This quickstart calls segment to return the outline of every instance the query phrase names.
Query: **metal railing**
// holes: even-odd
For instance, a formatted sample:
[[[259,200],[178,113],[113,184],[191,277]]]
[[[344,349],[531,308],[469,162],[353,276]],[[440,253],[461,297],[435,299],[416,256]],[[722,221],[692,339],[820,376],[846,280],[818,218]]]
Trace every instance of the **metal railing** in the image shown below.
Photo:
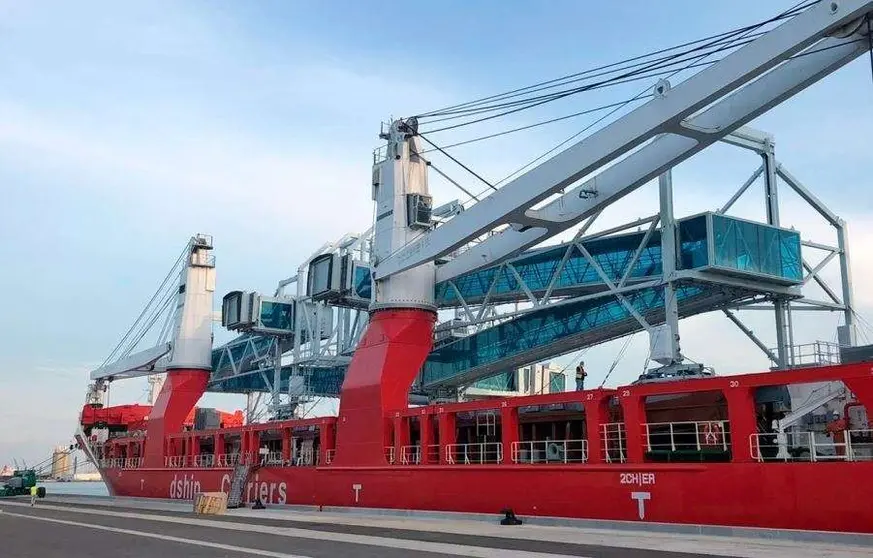
[[[214,454],[200,454],[194,456],[193,461],[193,466],[201,468],[210,468],[214,466],[216,458]]]
[[[390,464],[395,465],[418,465],[422,463],[425,454],[420,445],[416,444],[412,445],[401,446],[399,453],[396,447],[392,446],[387,446],[384,448],[386,461]],[[425,447],[429,464],[437,464],[440,462],[441,448],[439,444],[431,444]]]
[[[601,425],[601,440],[603,445],[604,455],[604,461],[607,463],[625,463],[627,458],[626,437],[625,426],[623,422],[615,422],[613,423],[606,423]]]
[[[848,449],[848,453],[852,461],[873,461],[873,429],[856,429],[845,431],[845,438]]]
[[[221,454],[217,454],[215,462],[217,467],[224,468],[230,468],[235,466],[239,462],[240,454],[238,453],[225,453]]]
[[[240,463],[249,464],[254,464],[258,456],[254,453],[224,453],[220,454],[207,454],[187,455],[165,456],[164,461],[164,466],[170,468],[183,468],[187,467],[204,468],[231,468]],[[274,454],[266,454],[271,457]],[[269,464],[276,464],[271,461]],[[281,461],[281,453],[279,456]]]
[[[825,433],[808,431],[789,431],[782,433],[757,433],[750,436],[750,447],[752,458],[760,462],[811,462],[834,461],[873,461],[873,429],[836,431],[826,440],[819,440],[816,436]]]
[[[701,452],[705,449],[718,449],[722,451],[728,451],[729,446],[727,438],[730,430],[729,422],[724,420],[714,421],[694,421],[651,423],[644,423],[644,443],[648,452],[689,450]]]
[[[513,463],[528,463],[532,464],[539,463],[585,463],[588,459],[588,450],[587,441],[583,439],[576,440],[561,440],[525,441],[513,442],[511,448],[511,459]]]
[[[182,455],[176,456],[165,456],[165,466],[169,468],[182,468],[188,466],[188,456]]]
[[[823,366],[840,364],[841,360],[840,347],[838,344],[824,341],[818,341],[810,343],[793,345],[788,346],[789,356],[789,366]],[[771,351],[776,352],[775,347]]]
[[[395,446],[387,446],[384,448],[384,452],[386,460],[389,464],[395,464]]]
[[[420,445],[409,445],[401,447],[401,464],[406,465],[416,464],[416,465],[421,463],[422,454]]]
[[[315,460],[315,456],[314,452],[312,448],[302,449],[298,452],[294,462],[296,466],[312,466],[316,464]]]
[[[377,164],[387,158],[387,145],[382,145],[373,150],[373,165]]]
[[[137,457],[135,458],[104,458],[100,460],[100,467],[106,469],[110,468],[119,469],[134,469],[142,467],[144,461],[142,457]]]
[[[480,443],[454,444],[449,444],[445,446],[445,456],[447,464],[476,464],[501,463],[503,459],[503,444],[498,442],[482,442]]]
[[[285,460],[283,459],[282,452],[268,452],[270,453],[262,454],[260,462],[261,466],[281,466],[285,464]]]

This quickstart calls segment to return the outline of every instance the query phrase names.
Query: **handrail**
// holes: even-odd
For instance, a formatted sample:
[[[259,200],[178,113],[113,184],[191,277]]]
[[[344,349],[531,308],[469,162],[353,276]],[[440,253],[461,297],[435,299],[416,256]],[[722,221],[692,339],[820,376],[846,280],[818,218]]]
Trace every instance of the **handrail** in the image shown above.
[[[853,429],[833,432],[830,440],[816,439],[818,432],[789,430],[783,433],[756,433],[749,436],[751,457],[759,462],[873,461],[873,429]],[[643,446],[650,452],[654,451],[715,448],[725,451],[729,449],[730,422],[725,420],[643,423]],[[510,446],[511,464],[585,463],[589,462],[588,439],[557,439],[534,441],[515,441]],[[286,462],[281,452],[272,452],[263,455],[232,453],[165,456],[163,465],[168,468],[231,468],[240,462],[253,463],[259,457],[261,466],[314,466],[314,450],[299,450],[293,462]],[[447,464],[482,464],[503,462],[503,444],[498,441],[447,445],[431,444],[427,446],[428,463],[437,464],[442,453]],[[623,422],[601,424],[601,440],[605,463],[626,462],[626,435]],[[394,445],[384,447],[386,459],[390,464],[417,465],[423,463],[423,451],[420,444],[400,446],[398,461]],[[144,457],[98,458],[99,467],[106,469],[138,469],[144,466]],[[328,466],[335,460],[336,449],[330,449],[319,455]]]
[[[395,464],[395,446],[385,446],[384,449],[386,461],[390,464]]]
[[[99,460],[100,468],[109,469],[132,469],[141,468],[144,462],[143,457],[128,458],[119,457],[115,458],[104,458]]]
[[[456,444],[449,444],[445,446],[446,463],[450,464],[462,464],[466,465],[473,464],[500,463],[503,461],[503,444],[499,442],[482,442],[478,443]]]
[[[625,463],[627,459],[626,449],[627,437],[624,422],[614,422],[601,424],[601,437],[603,444],[604,462],[609,463],[617,462],[620,463]]]
[[[677,451],[677,449],[688,449],[690,445],[699,452],[706,448],[720,448],[725,452],[729,448],[727,438],[730,432],[730,425],[728,420],[713,420],[711,421],[691,421],[644,423],[644,443],[648,452],[657,451]],[[693,443],[687,438],[693,433],[694,437]],[[668,442],[663,440],[668,437]]]
[[[165,466],[169,468],[183,468],[187,466],[188,462],[188,456],[184,455],[179,455],[175,456],[169,456],[165,457]]]
[[[513,442],[511,446],[511,459],[513,463],[527,463],[531,464],[540,463],[585,463],[588,459],[588,451],[587,440],[581,439],[568,439],[564,440],[524,441]]]
[[[210,468],[215,465],[216,457],[214,454],[199,454],[194,456],[193,461],[193,466],[200,468]]]
[[[222,468],[230,468],[235,466],[239,461],[240,453],[223,453],[216,456],[216,466]]]
[[[420,465],[424,460],[425,455],[420,444],[412,445],[402,446],[400,454],[401,455],[400,464],[405,465]],[[441,446],[438,444],[430,444],[426,446],[426,455],[429,463],[434,464],[438,463],[440,459]]]
[[[259,463],[259,455],[255,452],[245,452],[240,454],[239,463],[246,465],[254,465]]]
[[[825,434],[821,432],[805,431],[793,431],[766,433],[757,433],[750,435],[749,441],[752,458],[759,462],[776,462],[873,461],[873,429],[857,429],[832,432],[830,440],[823,442],[816,439],[816,434]]]
[[[312,448],[306,449],[301,449],[297,454],[295,461],[295,466],[311,466],[316,465],[314,452]]]
[[[421,445],[408,445],[401,447],[401,463],[404,465],[417,464],[421,463]]]
[[[284,460],[281,452],[270,452],[263,455],[260,462],[261,466],[269,466],[284,465]]]
[[[850,460],[855,461],[873,461],[873,429],[854,429],[850,430],[846,430],[845,441],[847,445],[847,452],[850,456]]]

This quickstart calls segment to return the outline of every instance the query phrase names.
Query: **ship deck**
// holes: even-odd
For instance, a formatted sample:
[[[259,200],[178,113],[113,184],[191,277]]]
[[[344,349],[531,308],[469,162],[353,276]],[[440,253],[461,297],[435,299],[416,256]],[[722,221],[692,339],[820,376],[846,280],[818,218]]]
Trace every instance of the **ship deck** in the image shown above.
[[[520,526],[500,526],[495,518],[465,514],[425,514],[400,512],[272,507],[265,510],[238,509],[221,516],[194,516],[189,502],[98,497],[50,496],[31,508],[27,499],[0,500],[0,531],[6,557],[118,558],[236,556],[266,556],[276,558],[324,558],[337,556],[398,558],[405,557],[431,558],[456,556],[518,558],[538,558],[568,556],[598,558],[693,558],[707,556],[765,557],[869,557],[873,536],[845,535],[708,528],[650,526],[644,531],[637,525],[557,521],[541,518]]]

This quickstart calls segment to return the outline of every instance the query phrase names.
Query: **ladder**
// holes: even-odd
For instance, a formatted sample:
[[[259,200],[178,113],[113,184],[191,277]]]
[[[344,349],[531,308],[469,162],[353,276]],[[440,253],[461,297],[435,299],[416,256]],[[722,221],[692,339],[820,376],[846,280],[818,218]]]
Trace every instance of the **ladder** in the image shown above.
[[[242,497],[246,482],[253,466],[250,464],[240,464],[235,465],[229,493],[227,501],[227,508],[239,508],[242,503]]]

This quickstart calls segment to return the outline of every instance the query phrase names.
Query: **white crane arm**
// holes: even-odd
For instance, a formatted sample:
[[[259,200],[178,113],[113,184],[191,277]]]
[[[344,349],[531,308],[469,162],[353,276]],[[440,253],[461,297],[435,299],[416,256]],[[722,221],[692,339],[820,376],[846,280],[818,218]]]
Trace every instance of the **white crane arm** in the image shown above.
[[[711,120],[695,118],[694,128],[681,124],[684,120],[844,26],[873,11],[873,0],[835,0],[820,2],[678,85],[667,94],[652,100],[503,186],[500,190],[438,228],[420,237],[379,263],[374,270],[375,279],[382,279],[441,257],[502,224],[512,224],[518,230],[530,226],[542,229],[538,239],[542,240],[554,234],[548,211],[530,212],[532,206],[660,134],[674,134],[663,139],[673,153],[693,151],[696,144],[704,138],[715,140],[732,130],[707,127]],[[763,91],[769,101],[755,101],[750,95],[740,98],[749,104],[738,109],[749,114],[760,114],[800,89],[803,85],[797,84],[774,94]],[[670,165],[665,164],[644,174],[653,177]],[[807,85],[836,69],[821,70]],[[624,194],[619,190],[609,197],[616,199]],[[862,52],[867,47],[855,47]]]
[[[663,172],[722,139],[725,135],[866,52],[868,48],[867,41],[850,37],[827,39],[813,46],[801,56],[789,61],[713,105],[700,114],[677,125],[674,133],[663,134],[627,157],[538,210],[527,210],[526,215],[542,225],[525,229],[507,228],[438,268],[436,281],[444,281],[485,266],[495,265],[519,252],[569,228],[643,185]]]
[[[110,379],[125,379],[150,375],[155,373],[156,363],[163,357],[172,351],[172,343],[163,343],[154,347],[138,352],[97,369],[91,372],[90,376],[91,380]]]

